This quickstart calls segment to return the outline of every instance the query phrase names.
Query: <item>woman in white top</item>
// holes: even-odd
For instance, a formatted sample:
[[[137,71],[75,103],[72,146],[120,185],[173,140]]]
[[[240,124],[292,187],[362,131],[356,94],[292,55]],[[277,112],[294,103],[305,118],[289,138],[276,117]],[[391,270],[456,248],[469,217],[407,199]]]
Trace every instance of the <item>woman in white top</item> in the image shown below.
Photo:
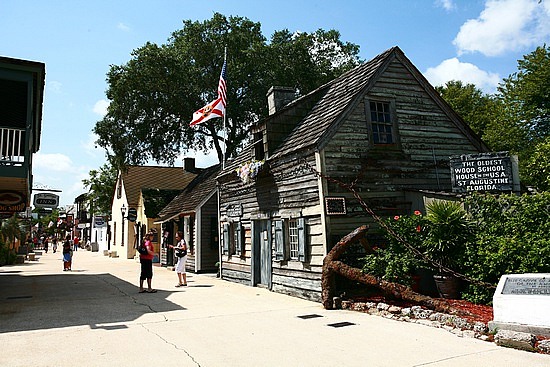
[[[176,272],[178,276],[178,283],[175,287],[187,286],[186,273],[187,249],[187,244],[183,238],[183,234],[181,231],[177,231],[176,237],[177,245],[173,247],[178,260],[176,266]]]

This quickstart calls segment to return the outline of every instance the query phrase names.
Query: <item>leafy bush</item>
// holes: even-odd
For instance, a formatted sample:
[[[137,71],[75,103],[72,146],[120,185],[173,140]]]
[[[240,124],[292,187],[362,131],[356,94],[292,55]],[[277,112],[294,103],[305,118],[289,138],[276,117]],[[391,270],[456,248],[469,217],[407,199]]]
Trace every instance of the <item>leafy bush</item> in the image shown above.
[[[14,251],[10,250],[6,243],[2,240],[1,235],[0,238],[0,266],[6,265],[10,265],[15,263],[17,257]]]
[[[550,191],[541,194],[531,195],[503,195],[499,196],[475,194],[468,197],[465,202],[470,216],[476,225],[476,234],[474,245],[468,248],[464,264],[465,274],[472,278],[496,285],[503,274],[524,273],[550,272]],[[462,297],[476,303],[490,303],[495,290],[470,284]]]
[[[363,258],[364,263],[363,270],[386,280],[409,285],[411,281],[411,276],[418,269],[430,267],[430,262],[421,256],[426,256],[474,280],[496,286],[502,275],[514,273],[550,273],[550,192],[533,195],[508,195],[474,194],[467,197],[464,203],[467,211],[460,208],[459,204],[451,202],[428,205],[428,214],[424,217],[418,212],[409,216],[398,216],[384,220],[382,227],[387,226],[396,236],[386,232],[387,244],[378,248]],[[476,303],[491,303],[495,289],[470,283],[462,293],[463,298]],[[415,256],[413,252],[401,239],[423,254]]]
[[[398,238],[386,231],[385,236],[386,244],[379,247],[374,247],[372,253],[368,254],[362,259],[364,262],[363,271],[391,282],[395,282],[406,285],[411,285],[412,281],[412,276],[421,268],[425,267],[424,263],[416,256],[413,253],[400,239],[405,241],[416,248],[420,248],[422,243],[425,239],[426,218],[417,210],[414,215],[406,216],[397,216],[384,220],[383,226],[386,226],[395,232],[400,238]]]

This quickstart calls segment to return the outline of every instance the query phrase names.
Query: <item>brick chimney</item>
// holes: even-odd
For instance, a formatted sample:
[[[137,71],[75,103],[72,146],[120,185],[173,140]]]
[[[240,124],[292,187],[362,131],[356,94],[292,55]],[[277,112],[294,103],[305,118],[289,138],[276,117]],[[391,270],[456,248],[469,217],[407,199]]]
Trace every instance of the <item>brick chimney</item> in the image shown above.
[[[291,102],[296,98],[296,92],[294,88],[288,87],[276,86],[272,86],[267,93],[268,107],[269,111],[269,115],[271,115],[278,111],[286,105]]]
[[[193,173],[196,171],[195,162],[195,158],[191,157],[186,157],[184,158],[183,159],[183,169],[184,171]]]

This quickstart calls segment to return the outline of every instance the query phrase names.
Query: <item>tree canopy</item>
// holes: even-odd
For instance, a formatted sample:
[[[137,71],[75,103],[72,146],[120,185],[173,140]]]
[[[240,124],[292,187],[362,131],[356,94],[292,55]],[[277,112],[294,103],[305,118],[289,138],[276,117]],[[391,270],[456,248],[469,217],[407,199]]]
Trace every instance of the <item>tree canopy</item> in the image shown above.
[[[107,150],[110,163],[118,169],[131,164],[142,164],[151,160],[171,164],[180,154],[190,150],[207,152],[214,148],[221,162],[226,138],[228,158],[235,155],[239,148],[249,137],[249,126],[267,114],[266,92],[273,85],[293,87],[301,94],[305,94],[357,65],[359,49],[357,45],[341,41],[339,32],[319,30],[313,33],[293,33],[286,29],[274,32],[269,43],[261,32],[261,25],[242,17],[228,17],[216,12],[211,19],[202,22],[186,20],[182,29],[173,32],[167,43],[162,45],[148,43],[132,52],[130,61],[123,65],[112,65],[107,75],[108,88],[106,93],[110,103],[106,116],[96,124],[94,131],[98,137],[97,143]],[[227,85],[226,136],[222,119],[216,118],[192,127],[188,126],[194,112],[216,98],[218,81],[224,59],[224,47],[227,48]]]
[[[105,164],[97,170],[92,170],[89,172],[90,178],[82,180],[84,187],[89,190],[87,197],[90,207],[90,212],[98,214],[109,214],[111,210],[112,202],[115,190],[115,186],[118,172],[112,165]]]
[[[550,190],[550,183],[547,176],[550,171],[550,151],[548,147],[550,136],[550,48],[542,45],[518,61],[518,71],[502,81],[495,95],[484,95],[478,88],[471,84],[464,85],[459,81],[448,82],[444,85],[435,88],[453,108],[488,145],[494,151],[508,151],[519,156],[520,162],[520,174],[523,183],[534,186],[541,190]]]

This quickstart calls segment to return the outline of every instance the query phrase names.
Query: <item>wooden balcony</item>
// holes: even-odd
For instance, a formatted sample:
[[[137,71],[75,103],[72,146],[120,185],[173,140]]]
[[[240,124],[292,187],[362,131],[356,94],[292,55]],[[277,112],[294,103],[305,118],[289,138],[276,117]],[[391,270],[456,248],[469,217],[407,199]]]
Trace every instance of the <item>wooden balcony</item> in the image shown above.
[[[30,157],[30,152],[25,149],[26,143],[26,131],[22,129],[4,128],[0,128],[0,186],[3,190],[28,192],[30,190],[32,178],[29,167]]]
[[[32,187],[32,154],[37,152],[40,144],[44,84],[45,80],[45,67],[43,63],[4,57],[0,57],[0,212],[5,213],[20,211],[21,206],[29,206]],[[14,204],[16,197],[21,199],[19,203]]]

